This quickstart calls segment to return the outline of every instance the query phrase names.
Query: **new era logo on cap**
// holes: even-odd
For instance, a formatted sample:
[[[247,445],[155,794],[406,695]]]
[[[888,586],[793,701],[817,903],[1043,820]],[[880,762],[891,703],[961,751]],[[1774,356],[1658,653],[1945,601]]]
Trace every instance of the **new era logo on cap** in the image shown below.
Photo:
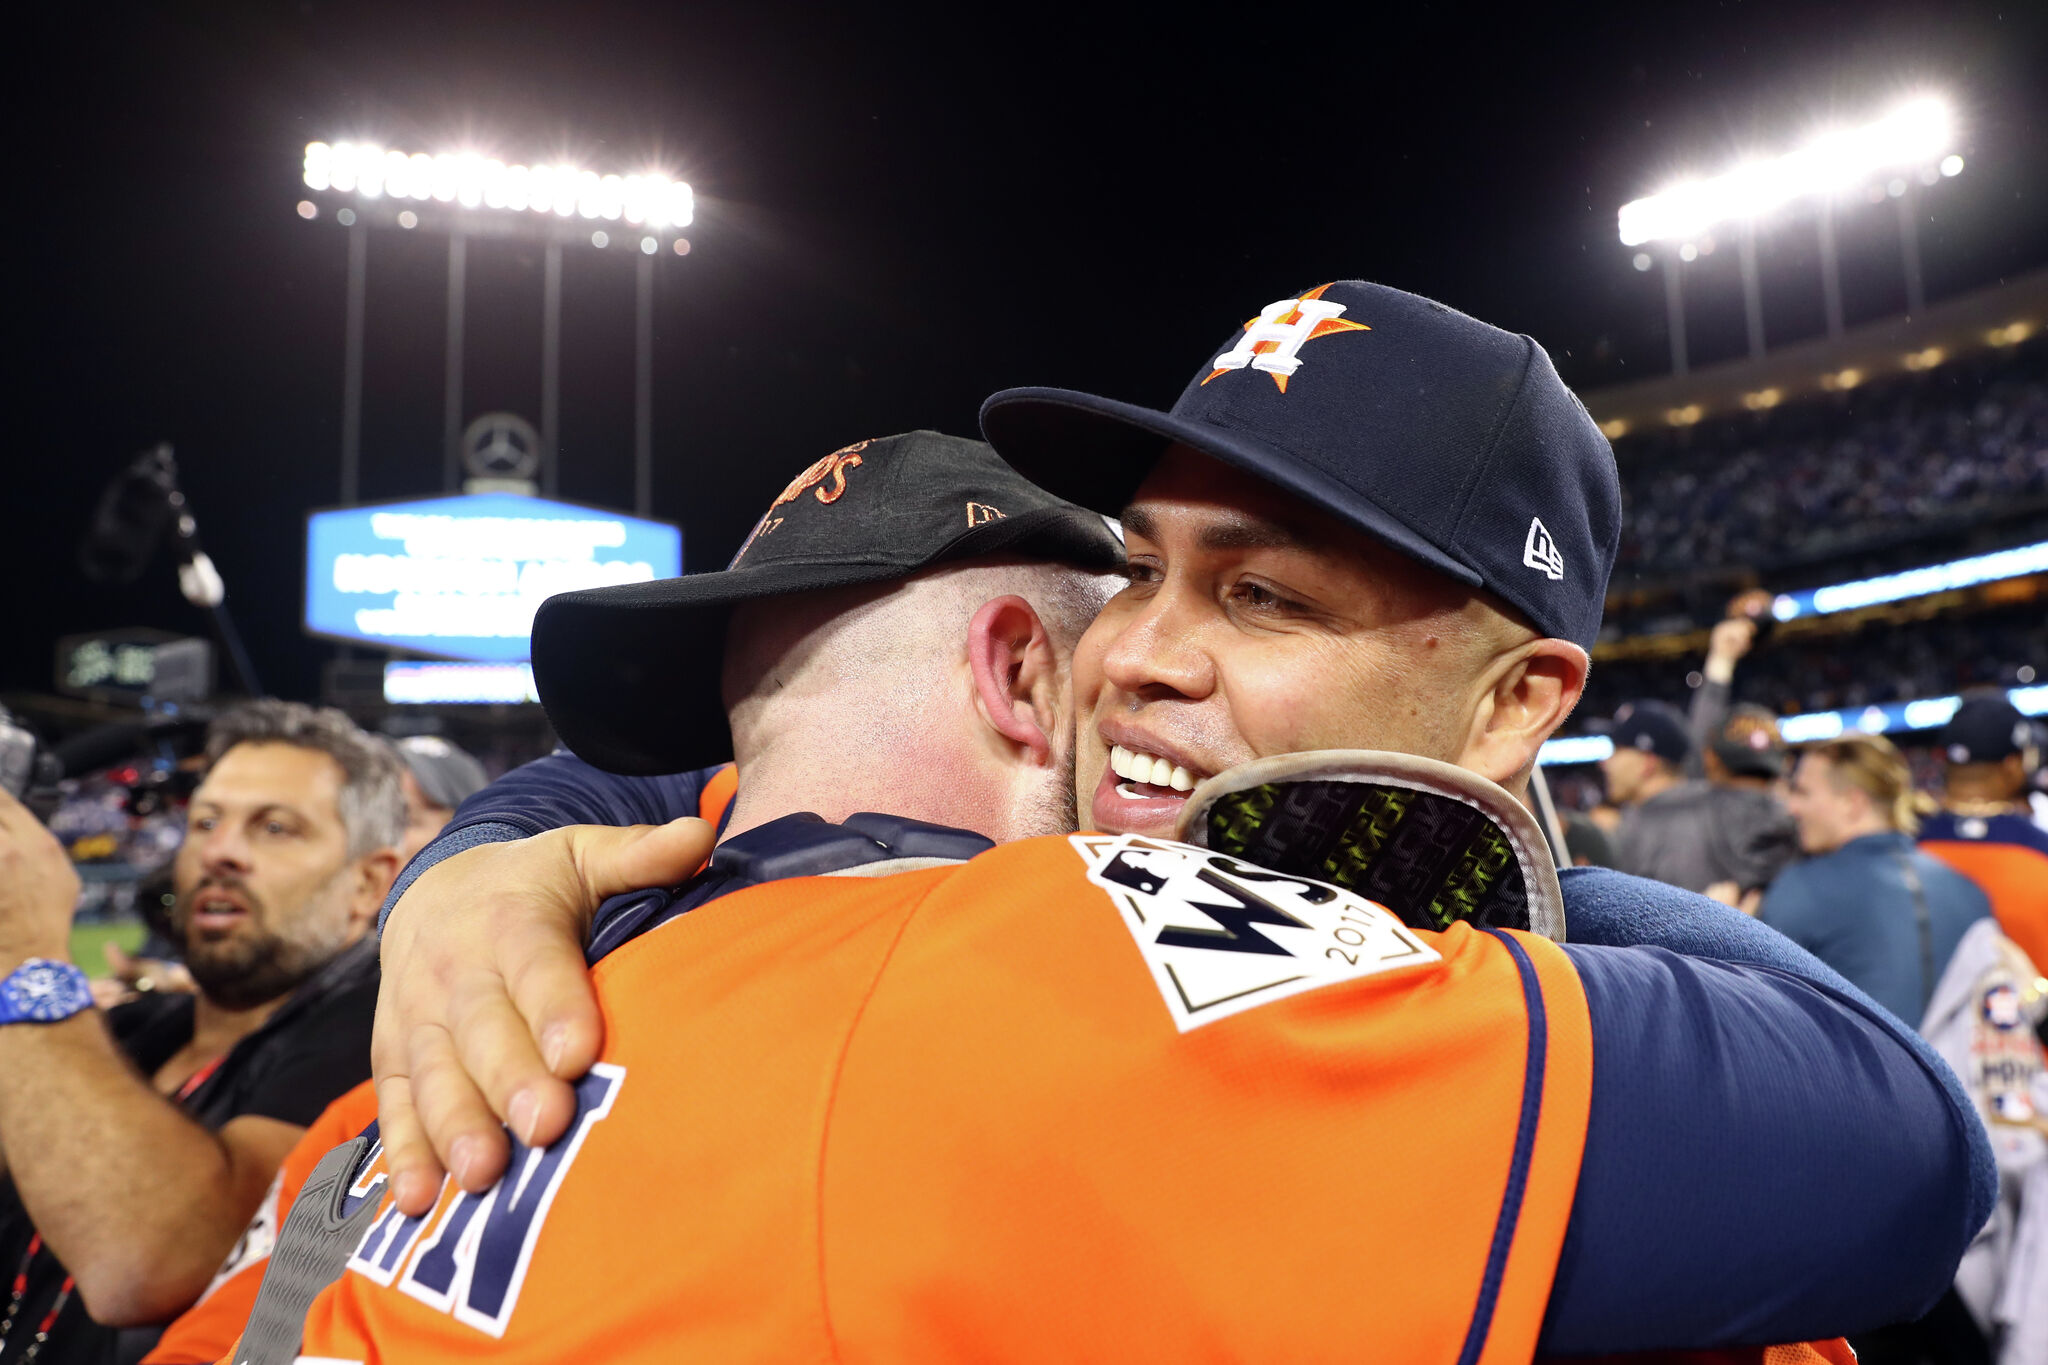
[[[1561,580],[1564,573],[1564,561],[1561,553],[1541,519],[1532,518],[1526,537],[1523,559],[1525,566],[1543,571],[1550,580]]]

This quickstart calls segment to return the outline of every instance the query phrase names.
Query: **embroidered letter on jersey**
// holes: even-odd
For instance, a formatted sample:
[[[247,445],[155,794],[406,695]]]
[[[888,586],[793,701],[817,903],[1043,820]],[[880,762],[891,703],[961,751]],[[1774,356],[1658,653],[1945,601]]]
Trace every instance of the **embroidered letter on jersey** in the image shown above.
[[[623,1067],[601,1062],[575,1086],[577,1113],[568,1134],[551,1146],[535,1151],[514,1140],[506,1174],[482,1196],[460,1191],[424,1218],[406,1218],[392,1205],[383,1210],[348,1263],[348,1270],[387,1287],[395,1281],[403,1292],[492,1337],[502,1337],[518,1301],[520,1288],[554,1198],[594,1125],[610,1113],[626,1071]]]
[[[1135,836],[1076,835],[1070,841],[1087,866],[1089,880],[1110,894],[1151,970],[1176,1025],[1183,1032],[1237,1012],[1338,981],[1440,961],[1440,955],[1381,906],[1333,885],[1269,872],[1193,846]]]

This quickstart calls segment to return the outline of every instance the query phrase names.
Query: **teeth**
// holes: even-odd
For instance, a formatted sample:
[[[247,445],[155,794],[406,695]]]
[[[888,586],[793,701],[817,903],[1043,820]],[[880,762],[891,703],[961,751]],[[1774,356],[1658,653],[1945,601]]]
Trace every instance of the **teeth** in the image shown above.
[[[1120,745],[1112,745],[1110,765],[1116,775],[1128,781],[1168,788],[1178,791],[1191,791],[1197,782],[1188,769],[1161,757],[1128,749]]]

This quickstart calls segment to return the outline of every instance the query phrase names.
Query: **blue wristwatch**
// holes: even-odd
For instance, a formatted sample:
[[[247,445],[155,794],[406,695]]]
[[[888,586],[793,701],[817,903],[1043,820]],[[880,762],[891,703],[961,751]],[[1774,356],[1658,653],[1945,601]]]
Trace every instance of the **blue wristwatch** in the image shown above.
[[[57,1022],[91,1008],[93,1000],[86,974],[74,964],[43,958],[29,958],[0,982],[0,1025],[22,1022]]]

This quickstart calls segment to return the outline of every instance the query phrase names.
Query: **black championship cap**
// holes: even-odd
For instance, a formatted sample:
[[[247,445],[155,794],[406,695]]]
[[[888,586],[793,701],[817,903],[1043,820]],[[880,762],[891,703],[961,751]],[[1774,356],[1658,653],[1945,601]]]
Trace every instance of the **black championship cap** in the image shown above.
[[[1109,572],[1122,563],[1121,545],[1100,516],[1054,497],[1023,478],[980,442],[922,431],[849,445],[811,464],[777,496],[725,571],[563,593],[546,599],[536,613],[532,641],[536,689],[558,736],[571,751],[599,768],[626,774],[659,774],[707,766],[732,756],[720,688],[726,629],[732,607],[765,598],[900,579],[928,567],[969,558],[1004,555]]]
[[[1719,733],[1712,740],[1711,749],[1728,772],[1736,776],[1782,777],[1788,760],[1787,750],[1775,717],[1767,708],[1751,703],[1741,703],[1733,706]]]
[[[1629,748],[1654,755],[1675,765],[1683,764],[1692,751],[1690,727],[1684,714],[1666,703],[1650,700],[1623,704],[1611,720],[1596,720],[1587,727],[1594,733],[1610,735],[1616,749]]]
[[[1251,473],[1460,581],[1489,590],[1520,610],[1545,634],[1592,647],[1621,527],[1619,486],[1612,449],[1538,344],[1412,294],[1367,282],[1339,281],[1270,304],[1225,341],[1166,412],[1065,390],[1029,388],[999,392],[982,407],[983,432],[1005,459],[1046,488],[1098,510],[1119,514],[1166,447],[1177,442]]]
[[[1997,762],[2035,746],[2033,727],[2025,715],[2005,696],[1987,693],[1965,697],[1939,735],[1939,747],[1950,763],[1960,765]]]

